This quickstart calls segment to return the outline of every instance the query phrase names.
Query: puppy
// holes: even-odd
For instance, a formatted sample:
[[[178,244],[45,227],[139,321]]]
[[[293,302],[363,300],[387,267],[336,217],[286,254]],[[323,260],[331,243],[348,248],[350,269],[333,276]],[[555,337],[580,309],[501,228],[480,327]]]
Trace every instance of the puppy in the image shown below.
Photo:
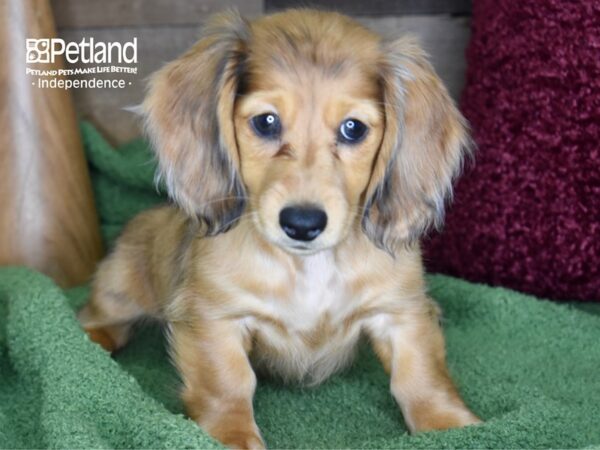
[[[172,356],[183,380],[182,397],[189,416],[219,441],[234,448],[265,447],[253,415],[253,396],[257,382],[255,371],[264,370],[290,381],[317,384],[350,362],[359,337],[367,337],[391,378],[391,390],[411,432],[466,426],[480,420],[464,405],[448,374],[438,308],[426,293],[418,238],[432,225],[440,225],[453,177],[459,169],[467,141],[464,121],[421,50],[410,38],[387,42],[349,18],[338,14],[308,10],[291,10],[248,22],[233,12],[214,17],[202,38],[189,51],[154,74],[144,106],[147,129],[154,145],[161,175],[175,204],[151,210],[134,217],[95,276],[91,299],[78,316],[92,339],[111,351],[126,345],[134,322],[147,315],[166,322]]]

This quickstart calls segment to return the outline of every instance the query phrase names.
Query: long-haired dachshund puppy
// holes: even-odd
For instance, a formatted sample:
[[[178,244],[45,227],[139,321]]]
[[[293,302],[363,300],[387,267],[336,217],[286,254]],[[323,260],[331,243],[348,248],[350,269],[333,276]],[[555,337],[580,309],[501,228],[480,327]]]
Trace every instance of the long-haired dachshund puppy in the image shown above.
[[[144,106],[147,129],[154,145],[161,175],[176,206],[167,206],[142,213],[129,223],[111,255],[100,266],[94,281],[91,299],[78,316],[92,339],[111,351],[127,343],[133,323],[146,315],[167,323],[171,354],[183,380],[182,396],[188,415],[214,437],[230,447],[264,447],[252,412],[257,371],[265,370],[288,380],[316,384],[350,363],[358,338],[367,337],[391,378],[391,390],[411,432],[459,427],[480,422],[462,401],[448,374],[438,308],[426,293],[418,239],[429,226],[439,224],[467,143],[464,121],[422,51],[410,38],[387,42],[349,18],[338,14],[308,10],[292,10],[248,22],[233,12],[214,17],[202,37],[189,51],[154,74]]]

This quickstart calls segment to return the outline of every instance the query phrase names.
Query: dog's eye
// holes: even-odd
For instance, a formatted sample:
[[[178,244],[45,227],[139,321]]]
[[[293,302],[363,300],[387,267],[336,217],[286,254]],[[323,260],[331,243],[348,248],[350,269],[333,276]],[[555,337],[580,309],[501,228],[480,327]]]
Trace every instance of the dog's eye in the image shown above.
[[[279,118],[276,114],[272,113],[267,113],[258,115],[251,118],[250,122],[255,133],[260,137],[267,139],[274,139],[278,138],[281,132],[281,123]]]
[[[341,123],[338,134],[338,141],[348,144],[355,144],[363,140],[367,133],[368,129],[366,125],[360,121],[356,119],[351,118],[347,119]]]

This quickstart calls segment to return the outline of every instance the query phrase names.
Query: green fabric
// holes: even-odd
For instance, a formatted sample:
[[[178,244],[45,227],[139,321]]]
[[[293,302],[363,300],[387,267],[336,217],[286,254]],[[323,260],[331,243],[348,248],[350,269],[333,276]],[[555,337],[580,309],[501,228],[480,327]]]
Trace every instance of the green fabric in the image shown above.
[[[597,307],[587,311],[534,298],[508,290],[473,284],[438,275],[428,277],[431,293],[444,309],[450,369],[468,405],[487,422],[478,427],[408,436],[399,410],[389,392],[387,377],[368,348],[362,348],[356,363],[351,369],[313,390],[283,385],[271,380],[260,380],[255,400],[256,419],[270,448],[561,448],[600,447],[600,318]],[[85,286],[63,292],[44,276],[24,268],[0,268],[0,448],[153,448],[214,447],[218,445],[182,414],[177,375],[169,363],[161,331],[156,326],[142,326],[133,341],[113,358],[87,339],[78,326],[73,311],[85,301],[89,289]],[[154,168],[144,142],[139,140],[114,151],[89,124],[82,124],[82,131],[91,168],[104,237],[109,246],[125,221],[135,213],[160,201],[152,179]]]

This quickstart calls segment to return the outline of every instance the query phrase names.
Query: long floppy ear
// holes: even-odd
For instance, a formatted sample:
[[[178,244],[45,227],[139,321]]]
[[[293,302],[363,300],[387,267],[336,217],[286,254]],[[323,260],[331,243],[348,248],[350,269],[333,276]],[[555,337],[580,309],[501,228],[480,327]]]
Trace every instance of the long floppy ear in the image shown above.
[[[381,71],[385,121],[385,132],[366,194],[366,206],[362,224],[364,232],[377,245],[392,254],[401,246],[414,242],[432,225],[439,226],[443,221],[445,199],[451,194],[453,178],[459,170],[468,141],[464,119],[454,105],[447,91],[429,63],[425,54],[412,38],[403,38],[386,45]]]
[[[213,17],[205,29],[204,36],[180,58],[168,64],[152,76],[144,105],[146,131],[152,141],[159,165],[158,177],[164,179],[170,196],[185,212],[204,221],[207,226],[207,234],[214,234],[224,231],[239,219],[245,205],[245,193],[243,184],[238,174],[239,160],[233,121],[234,101],[244,66],[246,44],[250,33],[248,25],[235,11]]]

